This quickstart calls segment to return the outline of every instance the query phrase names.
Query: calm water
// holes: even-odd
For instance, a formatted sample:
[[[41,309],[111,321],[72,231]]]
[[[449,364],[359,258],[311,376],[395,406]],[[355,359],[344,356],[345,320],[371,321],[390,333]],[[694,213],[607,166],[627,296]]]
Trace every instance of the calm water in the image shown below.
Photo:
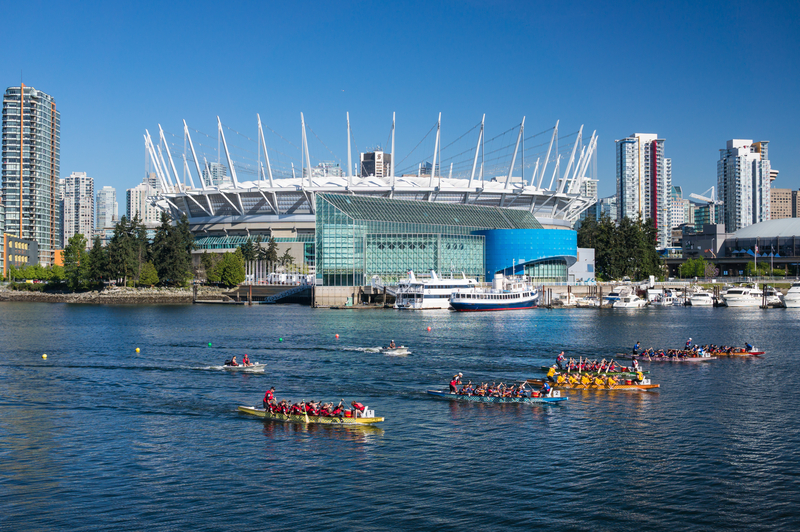
[[[798,404],[799,311],[696,308],[647,309],[642,311],[548,310],[471,314],[317,310],[296,306],[173,306],[149,307],[3,303],[0,314],[0,530],[463,530],[546,527],[556,530],[796,530],[800,524],[800,444]],[[758,360],[725,359],[703,364],[650,364],[660,392],[570,392],[567,404],[548,406],[449,403],[420,393],[431,387],[443,388],[456,370],[474,380],[520,380],[534,375],[562,349],[572,356],[609,356],[641,341],[643,346],[680,346],[690,336],[701,343],[752,343],[769,353]],[[263,421],[237,414],[236,405],[258,403],[271,384],[280,396],[294,399],[361,400],[388,419],[379,428],[309,427]],[[244,353],[269,366],[265,374],[233,374],[208,367]],[[392,340],[412,348],[409,357],[391,357],[359,350]]]

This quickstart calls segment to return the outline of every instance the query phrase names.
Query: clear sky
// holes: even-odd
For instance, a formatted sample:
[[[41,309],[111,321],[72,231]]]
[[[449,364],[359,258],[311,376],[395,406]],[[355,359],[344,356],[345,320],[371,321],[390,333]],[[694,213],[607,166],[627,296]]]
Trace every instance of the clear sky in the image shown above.
[[[656,133],[666,140],[666,155],[672,158],[674,184],[697,194],[716,184],[716,161],[728,138],[769,140],[772,166],[781,172],[775,187],[800,188],[800,2],[718,2],[512,2],[479,0],[457,2],[403,1],[284,2],[250,1],[228,2],[17,2],[4,5],[0,72],[4,86],[30,85],[54,96],[61,114],[61,174],[83,170],[96,179],[95,187],[114,186],[123,205],[125,192],[144,176],[143,132],[158,132],[158,124],[181,139],[182,121],[214,138],[201,141],[216,147],[216,115],[226,126],[255,138],[257,112],[268,126],[296,145],[300,144],[300,111],[324,145],[314,140],[312,158],[346,160],[345,112],[350,112],[357,149],[387,144],[392,112],[397,112],[397,159],[402,159],[425,135],[442,111],[444,144],[469,130],[486,113],[487,138],[503,132],[526,116],[526,134],[547,130],[560,118],[562,133],[575,132],[581,124],[599,134],[598,171],[600,196],[615,192],[614,140],[635,133]]]

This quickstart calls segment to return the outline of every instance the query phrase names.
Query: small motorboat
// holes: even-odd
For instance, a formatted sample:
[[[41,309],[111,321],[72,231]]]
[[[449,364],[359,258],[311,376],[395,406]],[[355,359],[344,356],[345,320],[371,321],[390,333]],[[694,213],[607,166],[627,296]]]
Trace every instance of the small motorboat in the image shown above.
[[[410,350],[405,346],[397,346],[393,348],[391,347],[382,347],[379,351],[383,354],[393,356],[399,356],[406,355],[410,354]]]

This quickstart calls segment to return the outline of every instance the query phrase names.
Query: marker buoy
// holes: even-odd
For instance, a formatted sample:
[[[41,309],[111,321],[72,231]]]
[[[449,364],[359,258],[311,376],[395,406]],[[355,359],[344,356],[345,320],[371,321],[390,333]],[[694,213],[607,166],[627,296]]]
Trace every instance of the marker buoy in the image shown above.
[[[279,342],[283,342],[283,338],[279,338]]]
[[[42,358],[46,360],[47,358],[47,354],[42,354]]]
[[[135,350],[136,353],[139,353],[140,352],[140,348],[137,347]]]
[[[430,332],[431,331],[431,327],[429,327],[431,326],[427,327],[427,331]]]
[[[208,347],[211,347],[212,345],[212,344],[210,341],[208,344]]]
[[[337,340],[339,338],[339,334],[336,334],[335,337]]]

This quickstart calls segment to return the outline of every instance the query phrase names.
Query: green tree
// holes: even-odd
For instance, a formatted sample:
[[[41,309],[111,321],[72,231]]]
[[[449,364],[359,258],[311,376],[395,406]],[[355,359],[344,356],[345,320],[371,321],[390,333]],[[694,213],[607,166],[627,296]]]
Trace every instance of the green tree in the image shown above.
[[[245,276],[244,259],[239,248],[233,253],[227,253],[223,254],[222,258],[215,268],[216,273],[219,277],[219,281],[226,286],[231,287],[237,286],[245,280]]]
[[[109,242],[107,250],[108,262],[108,273],[112,279],[123,280],[123,284],[127,285],[128,278],[132,276],[136,270],[136,263],[133,243],[131,235],[131,225],[124,214],[115,226],[113,234]]]
[[[221,261],[221,255],[213,253],[202,253],[200,256],[203,267],[205,271],[207,282],[219,283],[220,279],[216,266]]]
[[[65,274],[63,266],[57,265],[52,265],[50,268],[50,282],[61,282],[65,280]]]
[[[257,256],[257,251],[252,241],[249,237],[246,242],[239,246],[245,261],[252,261],[256,260]]]
[[[108,256],[106,250],[102,246],[100,237],[95,237],[92,247],[88,255],[88,266],[89,268],[88,277],[97,282],[102,282],[103,280],[108,278],[108,271],[109,267],[108,262]]]
[[[81,234],[76,234],[70,238],[68,243],[65,247],[63,255],[65,275],[69,289],[74,291],[84,287],[88,272],[88,254],[86,251],[87,239]]]
[[[153,286],[159,283],[159,279],[157,271],[155,267],[152,262],[147,262],[142,266],[141,273],[139,280],[139,284],[146,286]]]
[[[277,244],[274,237],[270,237],[265,255],[263,260],[274,263],[278,261]]]
[[[160,225],[153,240],[152,251],[153,261],[156,267],[158,276],[161,280],[162,284],[174,286],[182,286],[191,275],[191,257],[190,253],[191,241],[187,244],[186,237],[179,224],[172,225],[169,216],[162,212]]]
[[[131,236],[133,244],[133,250],[136,267],[136,275],[137,281],[141,276],[141,269],[144,264],[150,260],[150,249],[146,229],[137,212],[137,216],[133,219],[131,227]]]
[[[284,265],[292,264],[294,263],[294,259],[293,257],[290,253],[288,247],[284,254],[280,257],[279,261]]]

